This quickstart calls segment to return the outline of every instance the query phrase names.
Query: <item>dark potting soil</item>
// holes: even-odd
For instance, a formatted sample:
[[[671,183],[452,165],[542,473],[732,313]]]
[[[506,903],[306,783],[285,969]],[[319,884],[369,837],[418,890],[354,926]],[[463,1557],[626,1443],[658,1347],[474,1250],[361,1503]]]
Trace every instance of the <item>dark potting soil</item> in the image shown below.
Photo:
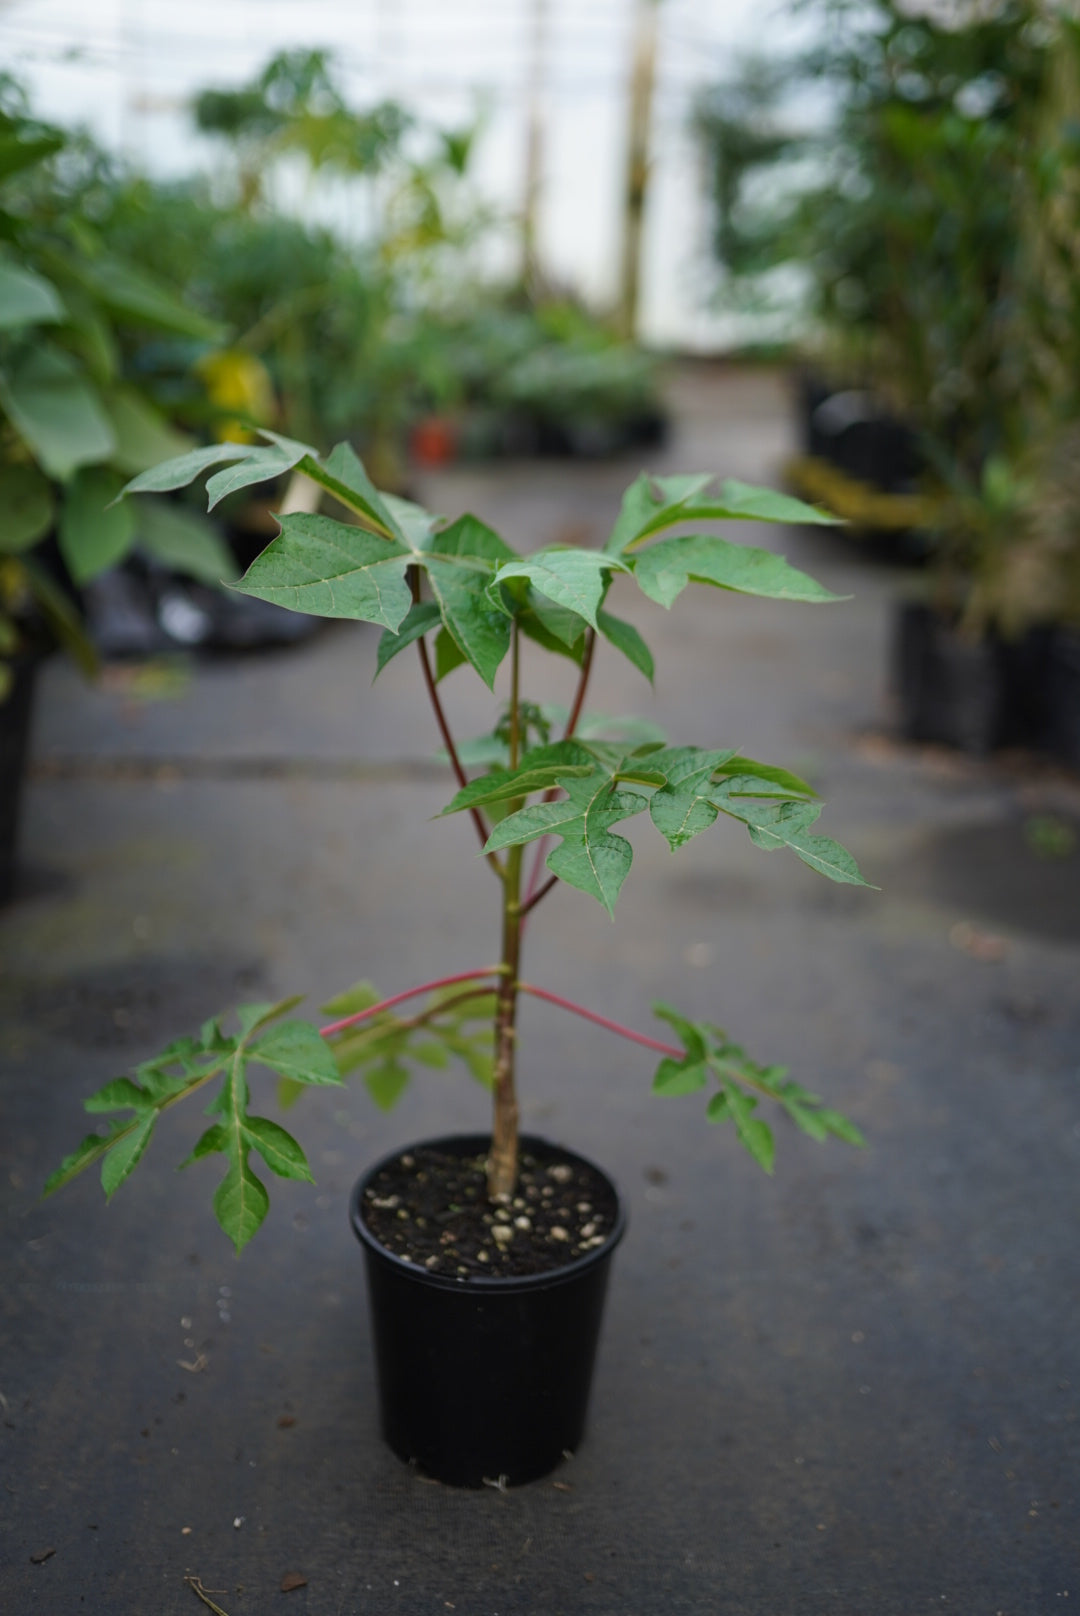
[[[543,1161],[525,1150],[520,1157],[518,1184],[510,1204],[500,1206],[488,1201],[484,1153],[462,1158],[427,1146],[402,1154],[376,1175],[364,1194],[362,1221],[381,1244],[398,1257],[448,1277],[523,1276],[560,1269],[603,1244],[616,1223],[616,1200],[602,1175],[582,1162]]]

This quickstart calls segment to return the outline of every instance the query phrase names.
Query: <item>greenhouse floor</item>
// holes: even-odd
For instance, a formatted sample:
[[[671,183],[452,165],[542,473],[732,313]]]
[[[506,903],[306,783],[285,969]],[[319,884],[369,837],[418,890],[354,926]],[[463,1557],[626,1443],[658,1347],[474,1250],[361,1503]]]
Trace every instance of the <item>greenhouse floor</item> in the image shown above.
[[[454,1492],[395,1460],[379,1440],[360,1252],[346,1222],[347,1193],[360,1168],[392,1145],[485,1123],[485,1093],[457,1071],[426,1071],[387,1117],[360,1087],[309,1094],[293,1114],[318,1187],[273,1181],[269,1220],[239,1261],[212,1219],[213,1160],[174,1174],[204,1122],[195,1107],[170,1111],[140,1169],[107,1208],[93,1173],[44,1203],[39,1186],[85,1130],[80,1097],[228,1003],[307,991],[312,1005],[365,975],[386,992],[491,959],[496,940],[495,890],[463,822],[431,820],[450,793],[412,658],[399,657],[371,691],[377,630],[340,624],[293,652],[175,668],[115,669],[93,690],[55,661],[40,688],[18,900],[0,914],[5,1237],[2,1580],[12,1616],[160,1616],[204,1610],[189,1576],[227,1616],[281,1610],[318,1616],[919,1616],[1032,1616],[1080,1605],[1080,1273],[1078,1269],[1080,876],[1080,783],[1020,757],[978,763],[891,742],[885,684],[890,604],[905,580],[831,533],[773,533],[791,558],[853,601],[816,609],[690,590],[668,615],[617,583],[614,608],[646,629],[657,656],[656,692],[613,653],[599,659],[592,706],[650,715],[676,740],[735,746],[810,774],[828,803],[820,828],[849,845],[878,892],[830,885],[790,857],[758,852],[736,824],[715,828],[673,858],[647,824],[630,823],[637,858],[614,923],[583,894],[559,891],[537,911],[527,943],[529,978],[649,1033],[656,997],[716,1021],[854,1117],[870,1141],[863,1152],[781,1130],[772,1181],[703,1117],[699,1099],[653,1099],[648,1055],[540,1004],[524,1006],[522,1076],[526,1125],[593,1155],[615,1175],[629,1206],[630,1231],[616,1258],[587,1441],[552,1478],[513,1491]],[[547,463],[453,468],[423,477],[417,491],[436,509],[473,509],[524,550],[554,539],[601,542],[635,464]],[[691,365],[671,377],[677,429],[650,467],[775,479],[793,434],[781,377]],[[458,673],[444,687],[460,735],[489,726],[483,695]]]

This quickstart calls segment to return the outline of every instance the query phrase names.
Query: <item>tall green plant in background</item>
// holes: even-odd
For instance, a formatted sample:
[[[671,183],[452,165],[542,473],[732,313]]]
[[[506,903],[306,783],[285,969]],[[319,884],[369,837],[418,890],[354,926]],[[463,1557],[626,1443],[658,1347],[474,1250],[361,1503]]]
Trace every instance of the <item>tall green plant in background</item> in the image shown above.
[[[1077,91],[1080,39],[1071,6],[1051,0],[1002,0],[997,6],[920,14],[894,0],[857,4],[829,2],[800,8],[823,18],[824,44],[766,85],[719,86],[698,121],[713,157],[720,254],[738,283],[782,264],[803,266],[808,339],[844,385],[870,387],[919,430],[929,462],[945,593],[974,620],[1013,624],[1060,609],[1064,584],[1075,568],[1077,512],[1062,521],[1078,408],[1076,381],[1080,368],[1076,247],[1080,216],[1075,175],[1080,154]],[[815,85],[834,108],[828,125],[803,138],[811,168],[783,184],[776,164],[799,148],[782,90]],[[746,210],[755,183],[768,194],[770,173],[774,184],[767,206]]]
[[[132,344],[166,335],[203,348],[223,335],[220,326],[186,307],[162,281],[111,249],[88,216],[70,206],[86,152],[58,131],[33,120],[16,85],[6,80],[0,87],[0,490],[0,654],[15,654],[38,616],[90,672],[95,656],[81,629],[77,604],[43,556],[43,546],[54,534],[69,580],[80,587],[138,546],[172,566],[215,582],[229,571],[229,559],[205,518],[157,499],[106,510],[128,477],[186,444],[153,394],[152,377],[133,375],[126,362]]]

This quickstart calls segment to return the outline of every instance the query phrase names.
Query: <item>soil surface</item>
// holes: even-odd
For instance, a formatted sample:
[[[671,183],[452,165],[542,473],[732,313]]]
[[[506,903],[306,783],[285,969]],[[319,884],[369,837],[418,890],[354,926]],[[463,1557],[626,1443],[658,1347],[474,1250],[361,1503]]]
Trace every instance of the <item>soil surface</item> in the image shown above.
[[[618,1206],[607,1182],[600,1172],[577,1160],[544,1159],[523,1150],[516,1194],[508,1205],[496,1205],[487,1198],[485,1154],[461,1157],[425,1146],[399,1156],[375,1176],[363,1199],[363,1221],[381,1244],[398,1257],[449,1277],[523,1276],[560,1269],[604,1244],[614,1227]]]

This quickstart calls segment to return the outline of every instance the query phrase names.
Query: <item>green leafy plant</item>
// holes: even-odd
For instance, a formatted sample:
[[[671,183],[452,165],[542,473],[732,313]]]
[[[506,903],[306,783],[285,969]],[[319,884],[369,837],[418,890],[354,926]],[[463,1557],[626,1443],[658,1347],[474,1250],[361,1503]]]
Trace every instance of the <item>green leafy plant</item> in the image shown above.
[[[216,581],[228,567],[228,556],[204,516],[154,499],[108,508],[127,478],[187,444],[148,391],[125,374],[123,344],[132,332],[178,335],[197,344],[220,338],[221,328],[184,306],[161,281],[109,251],[98,233],[69,207],[69,181],[59,159],[77,168],[83,154],[63,134],[30,118],[15,87],[5,80],[0,86],[0,499],[0,678],[8,672],[4,658],[17,652],[35,615],[92,672],[95,660],[70,593],[43,559],[44,542],[54,535],[68,576],[77,589],[123,558],[135,545],[190,574]]]
[[[637,628],[607,610],[608,590],[616,574],[631,578],[649,600],[668,609],[692,582],[746,595],[824,604],[838,598],[774,552],[730,541],[713,530],[722,521],[827,522],[833,519],[785,495],[729,479],[715,492],[710,476],[637,477],[602,550],[555,545],[523,557],[475,515],[445,521],[411,503],[377,491],[351,447],[342,443],[325,459],[303,444],[264,431],[260,446],[228,444],[197,450],[135,478],[125,492],[143,494],[180,488],[207,471],[210,506],[236,490],[296,468],[351,514],[349,523],[317,513],[282,515],[279,534],[235,587],[258,598],[329,617],[359,619],[382,627],[377,669],[413,646],[458,790],[442,812],[472,819],[503,914],[500,960],[383,997],[365,981],[326,1006],[327,1026],[279,1020],[294,1004],[240,1007],[237,1032],[226,1033],[217,1019],[88,1100],[92,1112],[131,1111],[106,1134],[89,1136],[48,1183],[51,1191],[97,1160],[110,1195],[139,1161],[160,1111],[220,1077],[209,1126],[189,1158],[225,1153],[229,1165],[214,1202],[219,1222],[240,1250],[266,1214],[267,1192],[249,1164],[252,1152],[284,1177],[310,1176],[301,1147],[279,1125],[250,1115],[245,1067],[255,1061],[278,1072],[286,1104],[307,1084],[335,1082],[356,1069],[379,1106],[390,1107],[408,1083],[410,1062],[440,1066],[455,1057],[493,1093],[493,1125],[487,1186],[495,1201],[512,1196],[517,1169],[516,1018],[519,997],[526,993],[592,1020],[660,1055],[653,1086],[658,1096],[707,1095],[706,1120],[731,1125],[740,1143],[767,1172],[773,1168],[774,1138],[762,1107],[776,1108],[811,1137],[861,1142],[856,1127],[776,1066],[758,1064],[717,1025],[691,1020],[664,1003],[653,1007],[676,1041],[651,1038],[522,979],[522,945],[528,916],[560,884],[589,895],[611,913],[632,865],[632,848],[616,827],[643,814],[674,851],[719,821],[735,820],[763,851],[787,850],[833,882],[866,885],[850,852],[813,829],[822,809],[811,786],[797,775],[729,748],[670,745],[650,729],[589,719],[584,703],[597,648],[603,641],[651,680],[653,659]],[[506,659],[510,664],[509,699],[488,736],[459,750],[449,728],[437,685],[448,672],[467,663],[491,691]],[[566,717],[526,699],[519,656],[523,635],[579,667],[575,699]],[[420,998],[427,1002],[413,1015],[398,1007]]]

